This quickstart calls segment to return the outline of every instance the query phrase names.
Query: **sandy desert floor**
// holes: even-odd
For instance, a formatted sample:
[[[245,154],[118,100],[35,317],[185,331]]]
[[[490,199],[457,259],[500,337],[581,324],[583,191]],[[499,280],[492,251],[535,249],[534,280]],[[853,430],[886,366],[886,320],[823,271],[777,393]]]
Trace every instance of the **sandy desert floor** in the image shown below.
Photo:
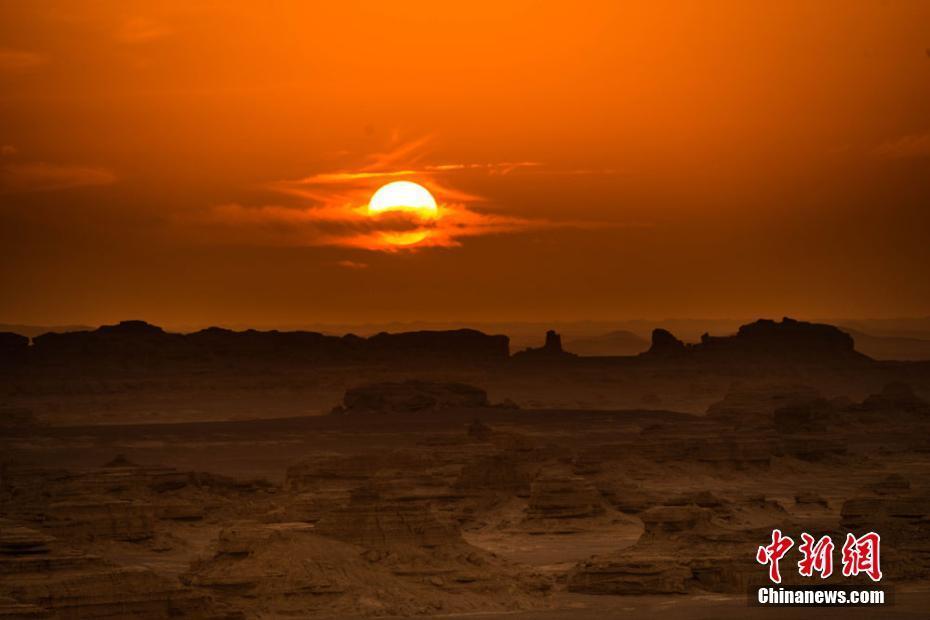
[[[930,548],[926,522],[930,468],[927,415],[881,400],[868,406],[820,400],[786,407],[792,395],[757,390],[732,394],[703,415],[660,410],[517,409],[491,406],[181,423],[61,425],[5,430],[0,440],[4,457],[0,533],[6,614],[131,614],[145,618],[176,614],[204,617],[356,617],[422,615],[457,617],[575,618],[628,617],[738,618],[743,617],[926,617]],[[748,607],[746,590],[766,573],[752,558],[773,528],[840,533],[867,525],[885,535],[885,580],[895,588],[895,605],[880,610],[766,609]],[[805,423],[778,424],[779,417],[794,416]],[[892,415],[908,424],[887,424]]]

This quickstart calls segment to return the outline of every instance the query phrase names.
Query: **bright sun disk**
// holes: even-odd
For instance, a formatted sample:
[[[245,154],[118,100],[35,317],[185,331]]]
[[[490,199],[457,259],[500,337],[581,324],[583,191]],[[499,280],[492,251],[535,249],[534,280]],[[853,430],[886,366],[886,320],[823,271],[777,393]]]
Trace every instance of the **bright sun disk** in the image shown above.
[[[369,214],[374,215],[388,211],[401,210],[415,212],[422,217],[432,218],[438,214],[437,202],[426,188],[416,183],[408,181],[395,181],[387,184],[378,189],[371,197],[368,207]]]

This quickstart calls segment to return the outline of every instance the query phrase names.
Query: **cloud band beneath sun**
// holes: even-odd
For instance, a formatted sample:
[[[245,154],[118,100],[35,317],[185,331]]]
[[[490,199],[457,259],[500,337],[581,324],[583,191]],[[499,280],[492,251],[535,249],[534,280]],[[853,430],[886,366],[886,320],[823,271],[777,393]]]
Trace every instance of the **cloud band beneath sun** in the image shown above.
[[[567,226],[590,226],[573,222],[557,222],[509,215],[473,206],[483,198],[454,188],[449,181],[452,176],[464,172],[507,175],[517,170],[541,166],[535,162],[411,164],[397,161],[392,153],[372,156],[373,163],[356,169],[320,173],[299,179],[274,182],[266,188],[298,203],[294,204],[266,204],[254,207],[239,202],[216,206],[200,217],[200,223],[224,230],[227,237],[238,242],[298,246],[331,246],[390,252],[405,251],[431,247],[458,247],[466,238]],[[436,200],[427,217],[416,209],[383,210],[369,207],[374,194],[388,184],[417,186]],[[395,150],[410,159],[412,149],[405,145]]]
[[[481,212],[460,204],[439,204],[436,217],[426,220],[415,213],[403,212],[392,212],[373,217],[368,213],[367,205],[292,207],[273,205],[251,207],[235,203],[217,206],[208,214],[204,223],[224,228],[234,240],[273,245],[314,246],[332,246],[381,251],[398,251],[429,247],[455,247],[461,245],[463,238],[524,231],[560,226],[566,224]]]

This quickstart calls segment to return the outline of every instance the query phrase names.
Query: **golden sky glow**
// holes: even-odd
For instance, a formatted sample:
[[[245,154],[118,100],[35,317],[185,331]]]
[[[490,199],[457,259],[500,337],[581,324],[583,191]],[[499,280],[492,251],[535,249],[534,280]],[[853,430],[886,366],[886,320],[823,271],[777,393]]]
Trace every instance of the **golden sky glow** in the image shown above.
[[[460,5],[424,1],[320,3],[187,2],[0,2],[0,288],[0,323],[98,323],[137,316],[169,325],[232,324],[272,325],[369,320],[575,319],[686,316],[889,316],[929,314],[930,214],[930,3],[904,0],[583,2],[481,1]],[[372,218],[368,205],[375,190],[396,180],[419,183],[436,199],[436,217],[424,222],[417,211],[388,210]]]

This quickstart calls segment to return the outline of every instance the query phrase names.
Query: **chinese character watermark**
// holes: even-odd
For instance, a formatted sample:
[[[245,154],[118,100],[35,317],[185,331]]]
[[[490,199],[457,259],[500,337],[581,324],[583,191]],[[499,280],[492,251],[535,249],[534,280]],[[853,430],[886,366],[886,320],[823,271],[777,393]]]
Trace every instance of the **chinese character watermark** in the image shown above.
[[[865,574],[875,583],[882,579],[880,564],[880,535],[874,532],[870,532],[860,537],[849,532],[841,551],[842,575],[847,577]],[[816,571],[823,580],[830,577],[834,570],[833,555],[835,546],[831,538],[825,535],[818,539],[805,532],[800,535],[802,543],[797,547],[802,557],[797,563],[799,575],[810,578]],[[758,547],[755,560],[762,565],[768,565],[770,581],[781,584],[782,579],[779,563],[794,545],[794,539],[785,535],[778,529],[773,529],[770,544]]]

